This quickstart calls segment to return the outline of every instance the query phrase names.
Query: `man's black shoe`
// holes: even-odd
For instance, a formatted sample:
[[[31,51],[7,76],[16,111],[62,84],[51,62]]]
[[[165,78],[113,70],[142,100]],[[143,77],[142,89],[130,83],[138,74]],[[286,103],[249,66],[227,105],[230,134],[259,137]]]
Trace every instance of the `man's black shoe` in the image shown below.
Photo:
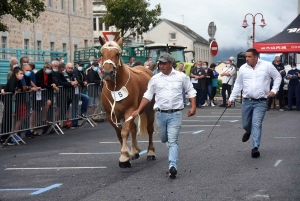
[[[172,179],[176,178],[177,172],[176,168],[173,166],[169,169],[169,177]]]
[[[242,138],[242,142],[245,142],[249,140],[251,133],[250,134],[246,132],[243,136]]]
[[[293,108],[288,108],[287,111],[291,111],[292,109]]]
[[[202,108],[202,106],[200,104],[196,107],[201,108]]]
[[[220,107],[226,107],[226,104],[222,104],[220,105],[218,106]]]
[[[257,147],[256,146],[253,150],[252,148],[251,155],[252,158],[256,158],[260,157],[260,152],[259,152]]]

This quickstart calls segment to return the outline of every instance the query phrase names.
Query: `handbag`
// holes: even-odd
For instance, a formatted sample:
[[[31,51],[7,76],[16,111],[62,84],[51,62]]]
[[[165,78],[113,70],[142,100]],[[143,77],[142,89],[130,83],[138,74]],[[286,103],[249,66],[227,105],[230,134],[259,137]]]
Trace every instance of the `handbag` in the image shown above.
[[[212,81],[212,87],[218,87],[218,79],[217,78],[213,78]]]

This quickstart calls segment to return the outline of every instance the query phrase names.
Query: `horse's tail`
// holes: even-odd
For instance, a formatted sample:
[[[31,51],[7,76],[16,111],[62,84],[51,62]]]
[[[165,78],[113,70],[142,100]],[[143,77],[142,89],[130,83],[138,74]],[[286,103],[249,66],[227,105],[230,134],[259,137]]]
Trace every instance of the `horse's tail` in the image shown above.
[[[140,135],[142,137],[148,136],[147,123],[148,125],[147,121],[147,117],[145,113],[146,112],[143,112],[138,119],[139,119],[138,122],[138,135]]]

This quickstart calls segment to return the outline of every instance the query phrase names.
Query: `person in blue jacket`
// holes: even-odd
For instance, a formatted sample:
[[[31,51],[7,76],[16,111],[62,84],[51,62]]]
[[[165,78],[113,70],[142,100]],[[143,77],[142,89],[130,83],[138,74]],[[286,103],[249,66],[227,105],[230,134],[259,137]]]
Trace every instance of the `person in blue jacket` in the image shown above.
[[[292,63],[292,69],[288,71],[286,78],[289,80],[288,89],[288,111],[292,110],[292,99],[294,95],[296,98],[296,107],[300,112],[300,95],[298,91],[299,88],[300,72],[296,67],[296,63]]]

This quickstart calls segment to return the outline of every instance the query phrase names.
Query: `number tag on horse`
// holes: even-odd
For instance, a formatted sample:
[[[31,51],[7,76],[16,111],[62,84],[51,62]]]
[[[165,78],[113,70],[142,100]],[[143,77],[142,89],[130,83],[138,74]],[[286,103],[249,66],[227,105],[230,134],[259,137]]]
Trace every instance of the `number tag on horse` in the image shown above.
[[[111,91],[111,94],[113,98],[115,101],[119,101],[125,99],[128,95],[129,94],[127,89],[124,85],[119,91]]]

